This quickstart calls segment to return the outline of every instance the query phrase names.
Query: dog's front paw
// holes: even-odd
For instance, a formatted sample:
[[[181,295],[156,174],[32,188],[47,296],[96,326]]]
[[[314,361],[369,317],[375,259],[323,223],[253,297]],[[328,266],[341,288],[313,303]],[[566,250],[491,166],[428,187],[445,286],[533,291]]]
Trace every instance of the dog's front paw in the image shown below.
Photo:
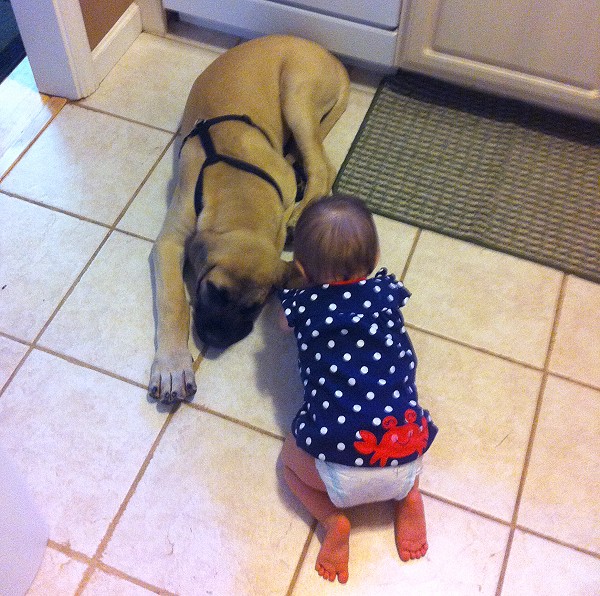
[[[178,355],[157,355],[152,366],[148,394],[151,398],[156,399],[165,404],[191,399],[196,392],[196,386],[195,377],[192,366],[193,361],[190,353]]]

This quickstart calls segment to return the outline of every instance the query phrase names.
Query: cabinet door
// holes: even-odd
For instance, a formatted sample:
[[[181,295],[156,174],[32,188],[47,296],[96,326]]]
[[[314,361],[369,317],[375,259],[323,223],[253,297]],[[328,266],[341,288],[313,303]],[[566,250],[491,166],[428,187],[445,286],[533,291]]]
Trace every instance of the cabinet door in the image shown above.
[[[512,96],[600,120],[600,0],[406,0],[403,7],[402,24],[397,60],[399,66],[471,86]]]

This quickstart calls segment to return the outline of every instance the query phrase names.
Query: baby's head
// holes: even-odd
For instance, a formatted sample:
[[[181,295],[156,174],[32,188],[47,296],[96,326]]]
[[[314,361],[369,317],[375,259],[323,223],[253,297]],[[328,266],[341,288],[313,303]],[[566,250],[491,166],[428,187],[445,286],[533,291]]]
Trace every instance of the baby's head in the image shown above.
[[[360,199],[348,195],[334,194],[334,195],[313,201],[303,211],[294,229],[294,259],[301,268],[307,281],[312,284],[321,284],[355,279],[368,276],[376,266],[379,255],[379,243],[376,227],[371,213]]]

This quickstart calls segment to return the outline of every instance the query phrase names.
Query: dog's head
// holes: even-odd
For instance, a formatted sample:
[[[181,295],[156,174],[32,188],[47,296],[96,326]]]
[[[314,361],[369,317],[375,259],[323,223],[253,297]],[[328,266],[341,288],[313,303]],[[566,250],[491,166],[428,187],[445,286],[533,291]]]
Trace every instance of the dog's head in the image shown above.
[[[194,310],[194,325],[199,339],[208,346],[219,348],[225,348],[244,338],[252,331],[254,323],[274,286],[284,285],[290,274],[292,264],[282,261],[272,244],[253,236],[232,232],[210,240],[206,244],[206,260],[200,271],[197,281]]]

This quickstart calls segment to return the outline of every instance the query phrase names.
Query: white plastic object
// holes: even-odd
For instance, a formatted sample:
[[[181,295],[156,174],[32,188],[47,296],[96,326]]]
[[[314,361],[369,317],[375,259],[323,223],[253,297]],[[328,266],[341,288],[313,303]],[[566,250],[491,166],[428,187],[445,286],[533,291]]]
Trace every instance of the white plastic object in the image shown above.
[[[9,458],[8,454],[0,447],[0,595],[5,596],[23,596],[30,587],[37,573],[44,554],[48,538],[48,527],[34,502],[33,497],[21,474]]]

